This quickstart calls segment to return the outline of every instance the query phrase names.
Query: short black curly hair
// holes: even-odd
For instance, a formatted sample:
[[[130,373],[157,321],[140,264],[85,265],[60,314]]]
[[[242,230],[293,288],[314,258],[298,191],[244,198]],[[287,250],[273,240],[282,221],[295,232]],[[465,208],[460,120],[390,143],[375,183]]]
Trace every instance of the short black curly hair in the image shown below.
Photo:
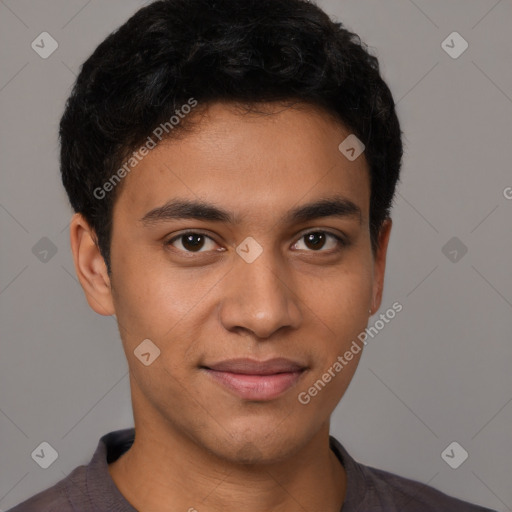
[[[314,3],[304,0],[158,0],[139,10],[126,22],[104,40],[82,66],[60,122],[61,164],[62,180],[74,211],[82,214],[96,234],[98,246],[110,272],[110,246],[113,206],[120,187],[100,198],[95,192],[107,182],[127,159],[153,132],[157,126],[167,121],[192,98],[204,106],[217,101],[232,102],[250,107],[262,102],[301,102],[319,107],[336,118],[365,144],[365,156],[370,172],[370,234],[374,255],[378,245],[378,235],[383,222],[389,215],[399,176],[403,151],[400,126],[391,92],[381,77],[378,60],[356,34],[349,31],[339,22],[334,21]],[[176,128],[183,128],[187,123],[180,123]]]

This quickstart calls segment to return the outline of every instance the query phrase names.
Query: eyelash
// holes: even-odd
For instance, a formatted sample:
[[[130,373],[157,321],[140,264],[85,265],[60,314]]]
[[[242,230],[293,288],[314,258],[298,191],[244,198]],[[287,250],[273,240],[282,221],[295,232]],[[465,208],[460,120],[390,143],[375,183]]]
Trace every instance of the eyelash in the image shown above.
[[[335,239],[341,247],[333,250],[332,249],[326,251],[321,249],[317,251],[309,250],[306,252],[319,253],[334,253],[340,251],[341,249],[349,246],[349,242],[347,240],[340,236],[325,230],[313,230],[301,235],[301,236],[297,241],[301,240],[311,234],[325,234]],[[204,232],[191,230],[189,231],[183,232],[169,239],[164,242],[165,247],[170,246],[176,241],[190,234],[201,235],[215,242],[213,238]],[[197,252],[178,249],[179,253],[192,254],[190,255],[205,253],[209,251],[197,251]]]

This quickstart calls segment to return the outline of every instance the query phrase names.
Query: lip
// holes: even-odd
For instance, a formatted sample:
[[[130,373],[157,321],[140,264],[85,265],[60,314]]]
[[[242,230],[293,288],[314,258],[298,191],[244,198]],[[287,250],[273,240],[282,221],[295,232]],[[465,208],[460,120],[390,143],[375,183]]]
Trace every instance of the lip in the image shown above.
[[[266,401],[275,399],[294,386],[302,376],[307,367],[291,360],[279,358],[263,361],[258,361],[253,359],[243,358],[222,361],[214,364],[202,366],[201,369],[217,382],[239,397],[247,400],[260,401]]]

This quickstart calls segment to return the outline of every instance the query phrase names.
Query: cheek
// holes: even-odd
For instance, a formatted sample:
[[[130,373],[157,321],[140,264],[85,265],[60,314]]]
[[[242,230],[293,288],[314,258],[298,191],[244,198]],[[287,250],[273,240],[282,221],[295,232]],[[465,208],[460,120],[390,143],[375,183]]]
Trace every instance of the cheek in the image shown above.
[[[311,331],[315,335],[314,365],[309,376],[297,392],[296,400],[305,408],[305,413],[322,419],[335,408],[347,389],[357,368],[364,346],[358,337],[366,328],[369,316],[368,311],[372,288],[371,275],[360,269],[351,273],[341,273],[335,278],[326,281],[321,293],[309,298],[309,304],[315,304],[312,308],[314,327]]]
[[[206,268],[202,269],[174,269],[168,260],[147,254],[141,257],[134,255],[129,258],[119,258],[113,266],[114,274],[113,285],[115,289],[114,300],[119,328],[127,356],[138,369],[139,362],[133,358],[133,351],[144,339],[150,339],[161,351],[159,358],[154,362],[155,367],[163,367],[176,376],[182,373],[187,364],[193,364],[195,351],[199,340],[205,336],[200,333],[212,322],[213,314],[209,298],[218,286],[222,286],[224,272]]]
[[[308,304],[311,304],[314,327],[310,332],[314,332],[315,337],[314,366],[307,380],[298,392],[303,392],[302,400],[297,396],[298,401],[312,413],[324,417],[327,412],[333,410],[344,394],[357,368],[364,346],[358,337],[366,328],[369,316],[368,311],[371,300],[373,280],[371,266],[364,258],[360,258],[352,264],[333,272],[331,278],[323,280],[323,288],[308,299]]]
[[[133,241],[120,239],[112,243],[112,260],[114,296],[117,318],[139,330],[147,331],[154,336],[160,336],[169,329],[190,310],[199,299],[201,291],[196,285],[197,281],[192,276],[185,273],[176,271],[165,258],[164,250],[160,247],[150,247],[144,246],[136,247],[127,254],[117,249],[122,246],[136,246]]]
[[[365,329],[369,316],[368,311],[371,303],[373,280],[371,266],[360,263],[337,269],[329,278],[322,279],[321,286],[309,288],[307,292],[307,303],[313,313],[331,333],[331,339],[338,338],[338,349],[343,342]]]

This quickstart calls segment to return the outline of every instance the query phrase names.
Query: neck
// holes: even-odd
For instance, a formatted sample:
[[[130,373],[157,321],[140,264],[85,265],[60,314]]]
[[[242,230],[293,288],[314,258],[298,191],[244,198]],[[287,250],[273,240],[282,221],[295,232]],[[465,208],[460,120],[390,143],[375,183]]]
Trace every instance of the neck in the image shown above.
[[[207,452],[189,439],[169,430],[162,431],[149,422],[141,427],[136,426],[136,438],[131,448],[116,461],[109,465],[110,474],[122,494],[137,510],[169,512],[179,510],[194,512],[228,512],[242,510],[249,512],[296,512],[300,510],[322,510],[328,512],[339,512],[345,497],[346,477],[343,467],[329,446],[329,424],[324,425],[308,443],[288,459],[268,464],[241,464],[223,460]]]

